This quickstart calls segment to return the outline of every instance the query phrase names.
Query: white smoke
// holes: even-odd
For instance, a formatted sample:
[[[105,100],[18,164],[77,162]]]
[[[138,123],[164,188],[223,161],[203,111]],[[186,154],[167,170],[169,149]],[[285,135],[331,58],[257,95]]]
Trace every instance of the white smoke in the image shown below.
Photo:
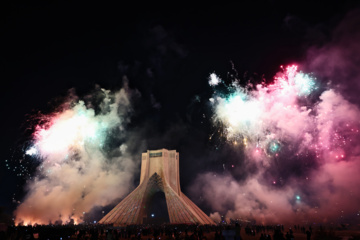
[[[27,194],[24,200],[15,211],[16,223],[31,224],[46,224],[60,220],[64,223],[72,221],[76,223],[82,222],[86,214],[95,206],[105,206],[111,203],[116,199],[124,196],[133,185],[133,177],[137,169],[139,152],[134,158],[128,151],[128,144],[133,144],[127,135],[126,126],[129,121],[132,109],[131,102],[131,93],[129,89],[124,88],[113,94],[109,91],[103,89],[100,93],[102,99],[99,105],[99,113],[95,114],[95,106],[89,104],[85,105],[83,101],[77,101],[65,104],[66,109],[46,118],[50,119],[46,126],[42,125],[37,126],[35,134],[34,145],[31,149],[32,154],[36,148],[38,158],[41,162],[37,170],[37,174],[27,185]],[[116,133],[120,136],[113,136],[114,139],[124,139],[118,148],[106,148],[107,138]]]

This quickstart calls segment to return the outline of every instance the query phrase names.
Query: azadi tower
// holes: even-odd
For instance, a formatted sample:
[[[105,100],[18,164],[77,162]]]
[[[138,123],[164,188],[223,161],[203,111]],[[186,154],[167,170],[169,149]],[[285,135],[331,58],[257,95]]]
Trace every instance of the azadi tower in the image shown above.
[[[149,150],[142,154],[140,185],[133,191],[106,215],[98,222],[101,224],[112,224],[116,226],[134,224],[143,224],[148,222],[147,219],[148,215],[146,211],[154,194],[160,191],[164,193],[170,222],[174,224],[215,224],[210,218],[187,197],[182,193],[180,188],[179,167],[179,153],[174,150],[160,149],[162,150]]]

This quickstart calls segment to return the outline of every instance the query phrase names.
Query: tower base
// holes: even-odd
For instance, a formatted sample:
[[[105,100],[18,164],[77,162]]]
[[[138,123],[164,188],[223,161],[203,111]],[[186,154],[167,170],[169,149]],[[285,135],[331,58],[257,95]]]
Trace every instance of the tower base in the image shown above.
[[[116,226],[136,224],[142,224],[146,223],[147,213],[146,211],[149,206],[151,199],[156,192],[160,191],[164,192],[166,201],[167,208],[169,215],[170,224],[208,224],[210,225],[215,224],[212,220],[187,197],[181,191],[179,196],[172,188],[162,181],[162,178],[155,172],[149,179],[144,181],[132,192],[98,222],[101,224],[112,224]]]

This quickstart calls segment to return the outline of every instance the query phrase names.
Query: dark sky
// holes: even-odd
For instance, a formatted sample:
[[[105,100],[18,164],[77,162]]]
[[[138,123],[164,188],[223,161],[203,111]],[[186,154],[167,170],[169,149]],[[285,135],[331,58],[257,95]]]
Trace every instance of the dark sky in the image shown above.
[[[248,76],[264,76],[269,82],[282,64],[301,63],[305,59],[308,47],[321,46],[331,40],[331,32],[347,12],[359,6],[359,1],[339,1],[331,4],[327,1],[245,1],[229,4],[188,4],[172,2],[162,5],[146,4],[116,5],[108,3],[92,3],[77,1],[38,3],[12,3],[2,4],[0,71],[2,83],[1,106],[2,133],[0,175],[0,206],[4,206],[7,212],[11,212],[15,205],[11,201],[13,195],[22,196],[24,180],[16,176],[13,162],[10,171],[5,165],[5,160],[16,162],[21,156],[29,136],[28,125],[29,116],[39,112],[51,112],[56,104],[56,99],[67,95],[69,89],[74,89],[80,97],[94,90],[95,85],[114,90],[121,88],[125,74],[129,80],[130,88],[139,90],[142,99],[135,104],[136,113],[130,126],[133,130],[138,126],[151,125],[153,129],[144,133],[150,149],[164,147],[177,149],[180,153],[181,184],[185,191],[200,171],[221,171],[224,162],[231,161],[232,152],[212,157],[206,166],[193,160],[212,151],[214,145],[206,140],[211,130],[211,125],[201,117],[210,111],[205,101],[212,95],[207,83],[209,74],[216,71],[226,82],[231,80],[230,74],[238,73],[240,79],[246,80]],[[185,138],[183,131],[191,135]]]

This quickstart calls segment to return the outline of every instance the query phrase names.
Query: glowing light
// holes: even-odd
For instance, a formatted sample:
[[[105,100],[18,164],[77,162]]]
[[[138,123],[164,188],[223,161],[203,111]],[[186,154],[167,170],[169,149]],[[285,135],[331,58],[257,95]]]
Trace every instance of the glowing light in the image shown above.
[[[300,200],[301,199],[299,195],[296,195],[296,200]]]
[[[278,115],[280,110],[283,111],[284,116],[288,115],[293,118],[301,115],[306,109],[300,108],[296,105],[296,96],[308,96],[316,88],[315,79],[307,74],[297,71],[298,68],[295,64],[287,67],[283,73],[275,77],[274,83],[268,86],[258,85],[256,90],[249,90],[240,86],[235,82],[230,89],[234,89],[226,96],[221,95],[212,97],[210,101],[215,107],[215,121],[220,122],[225,125],[226,129],[227,138],[235,138],[241,136],[246,136],[250,140],[254,140],[255,134],[261,134],[261,131],[264,130],[264,122],[271,121],[270,112],[275,111]],[[289,114],[297,114],[292,116]]]
[[[107,125],[96,119],[94,119],[94,111],[91,109],[86,109],[81,101],[73,110],[70,110],[60,113],[50,121],[49,126],[38,126],[35,134],[36,142],[35,146],[40,149],[40,152],[44,155],[58,153],[67,152],[69,148],[74,147],[81,146],[87,143],[98,143],[100,146]]]
[[[221,81],[221,80],[215,73],[211,73],[213,74],[210,74],[209,81],[210,82],[208,82],[210,86],[214,86],[218,85]]]
[[[294,78],[294,82],[300,96],[306,96],[310,94],[315,88],[315,82],[313,78],[312,78],[308,75],[301,72],[299,73],[297,73]]]
[[[25,151],[26,155],[28,155],[32,156],[37,154],[38,152],[36,148],[34,147],[29,148],[26,152]]]
[[[304,132],[309,131],[313,131],[317,117],[315,112],[319,106],[317,105],[311,106],[302,99],[309,96],[317,87],[316,78],[309,74],[298,71],[298,65],[289,65],[276,75],[272,84],[267,85],[265,84],[242,86],[237,82],[232,83],[228,88],[229,92],[226,94],[216,91],[212,96],[210,102],[214,108],[214,115],[213,120],[215,125],[219,127],[220,136],[225,136],[227,142],[237,145],[239,139],[241,139],[248,152],[255,148],[260,148],[256,152],[264,151],[267,157],[280,157],[279,153],[283,147],[282,142],[292,141],[292,139],[299,139],[299,136],[304,136]],[[330,149],[329,142],[320,141],[315,143],[317,137],[321,138],[322,134],[315,136],[310,133],[306,133],[305,138],[316,150],[316,156],[320,156],[320,149]],[[345,140],[339,136],[335,136],[336,140],[345,142]]]
[[[221,104],[217,110],[217,114],[220,120],[225,122],[228,127],[227,132],[229,136],[236,136],[240,132],[245,134],[257,126],[253,123],[257,123],[259,117],[261,113],[261,109],[259,103],[248,96],[242,92],[236,92],[226,99],[221,99]]]
[[[316,88],[316,84],[315,79],[311,75],[303,73],[304,72],[297,72],[298,66],[294,65],[292,65],[287,67],[283,75],[275,77],[275,83],[269,87],[272,88],[270,89],[277,91],[282,94],[289,94],[294,93],[298,95],[299,96],[307,96],[313,92]]]
[[[151,214],[151,217],[155,217],[155,214]]]
[[[244,124],[247,124],[252,121],[257,120],[257,119],[260,114],[260,110],[258,106],[257,102],[249,100],[244,100],[242,94],[239,95],[237,94],[232,96],[227,100],[227,104],[225,107],[226,113],[229,117],[229,121],[231,125],[236,126]]]
[[[278,142],[274,141],[272,141],[271,143],[270,141],[269,148],[268,146],[270,152],[273,153],[277,153],[280,149],[280,144]]]

